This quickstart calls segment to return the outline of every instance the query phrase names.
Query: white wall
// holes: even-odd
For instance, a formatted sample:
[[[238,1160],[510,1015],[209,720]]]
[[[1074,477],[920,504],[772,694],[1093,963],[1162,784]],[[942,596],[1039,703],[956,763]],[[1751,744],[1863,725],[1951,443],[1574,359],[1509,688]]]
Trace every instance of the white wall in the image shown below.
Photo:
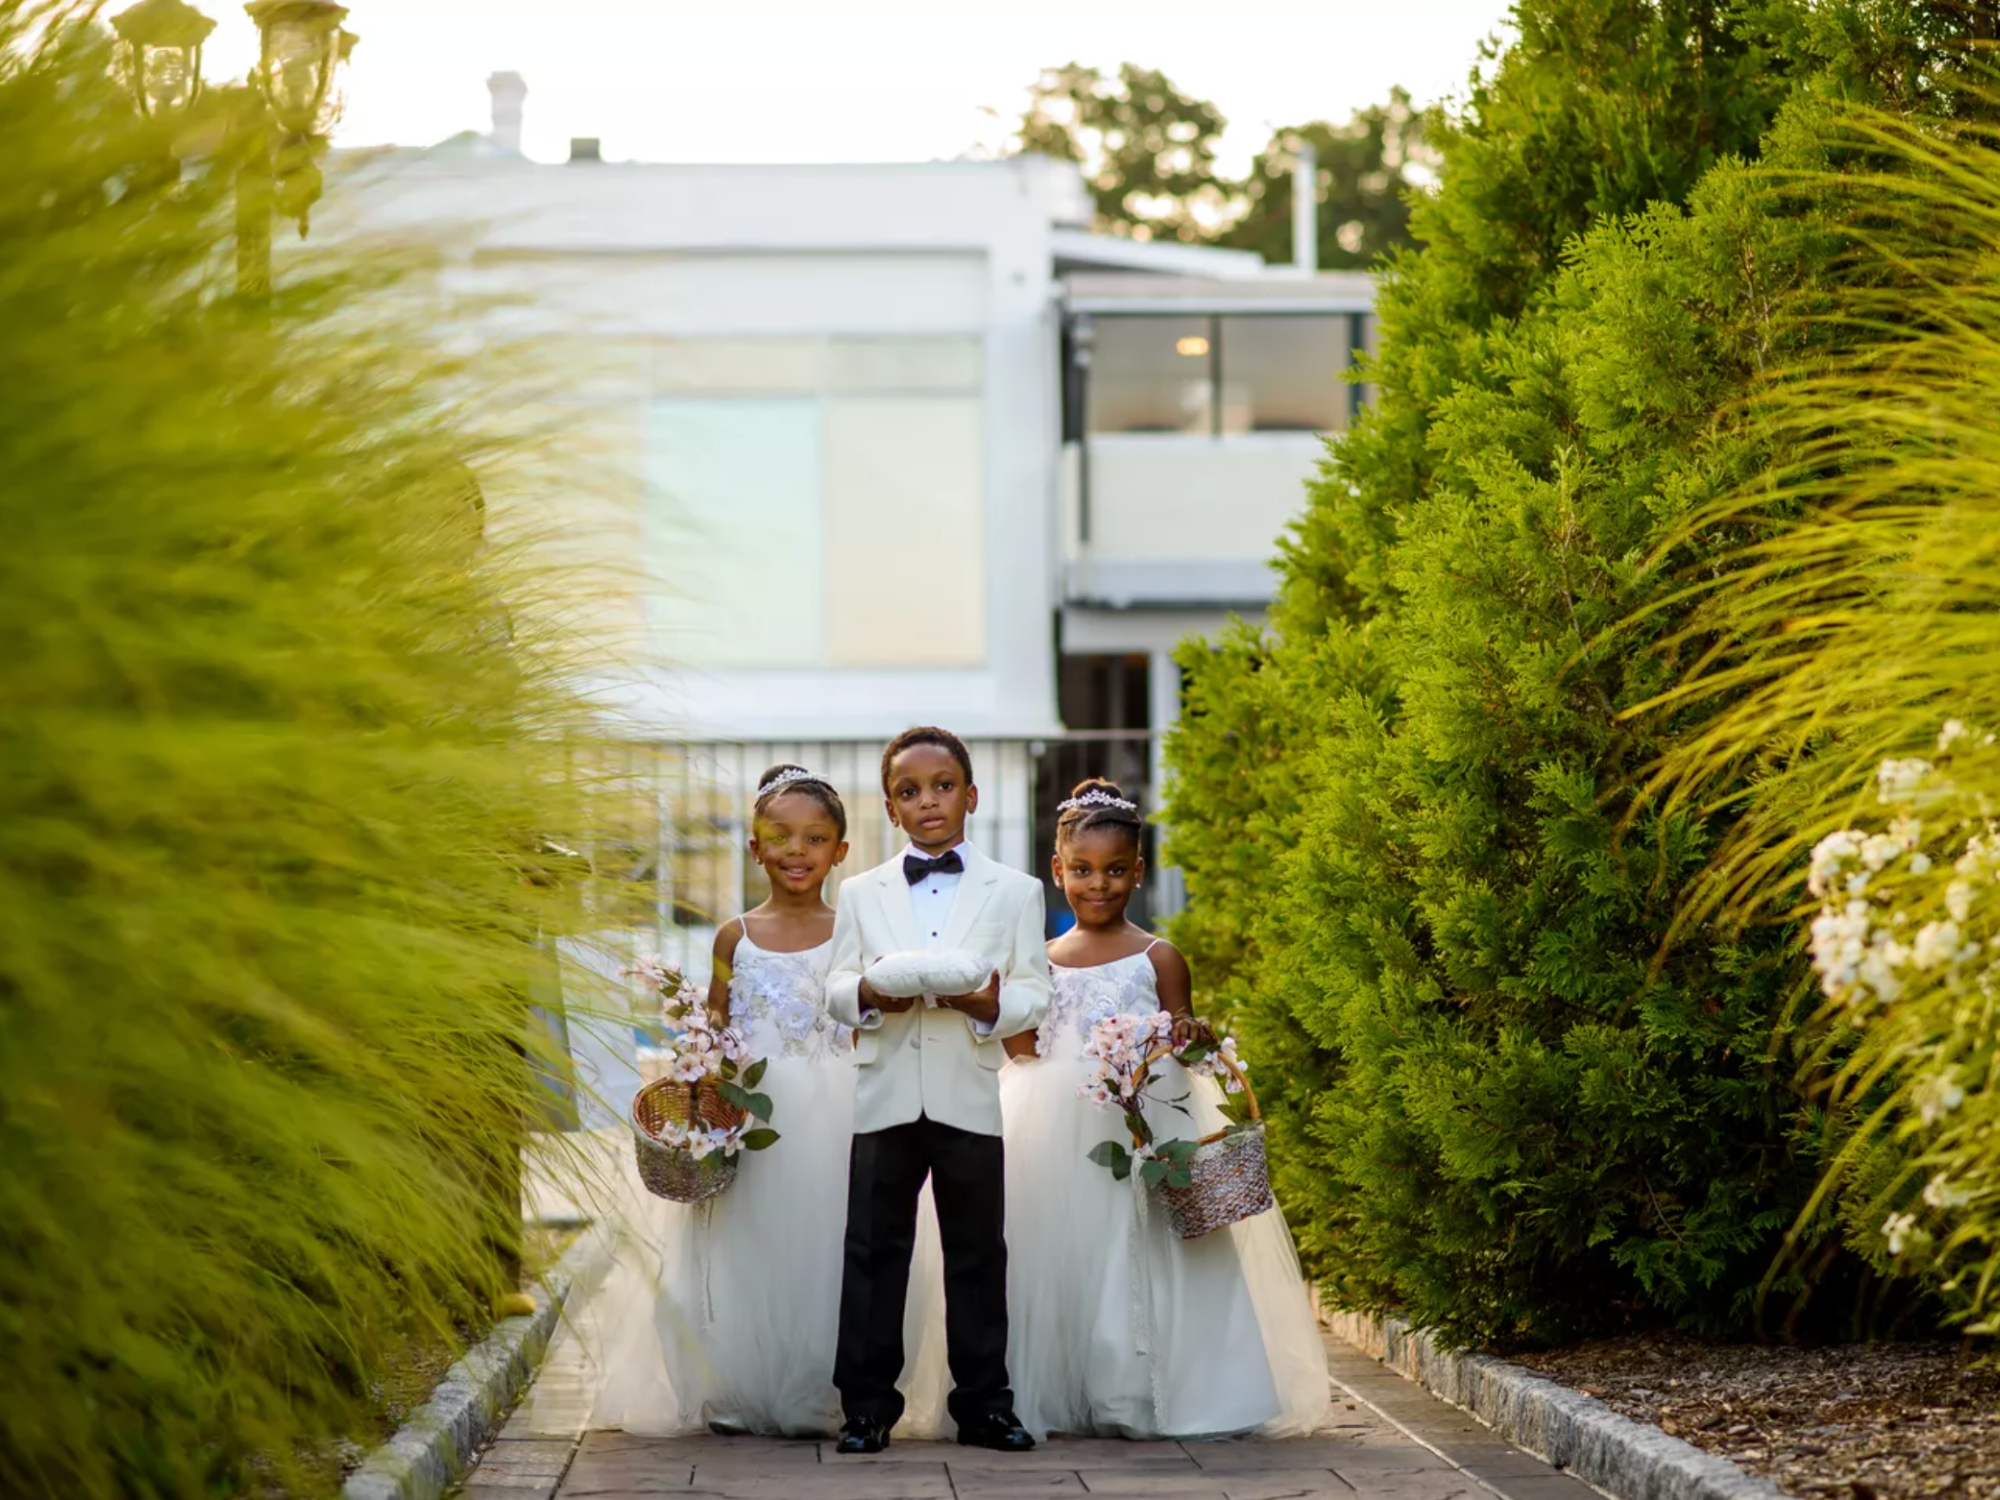
[[[442,295],[484,303],[476,321],[456,330],[461,347],[492,353],[497,370],[520,344],[542,357],[537,413],[554,412],[593,462],[577,465],[580,514],[605,495],[645,499],[645,528],[612,528],[635,576],[651,568],[645,646],[604,684],[628,733],[756,739],[883,734],[927,718],[976,736],[1041,735],[1055,729],[1051,641],[1057,374],[1049,228],[1068,173],[1042,160],[884,167],[537,166],[438,155],[374,160],[344,174],[321,217],[324,232],[442,243]],[[735,412],[700,409],[702,343],[723,364],[749,340],[776,340],[819,351],[822,377],[833,339],[954,340],[977,353],[977,386],[967,393],[879,391],[805,410],[801,391],[731,392]],[[816,518],[806,497],[805,466],[820,473]]]

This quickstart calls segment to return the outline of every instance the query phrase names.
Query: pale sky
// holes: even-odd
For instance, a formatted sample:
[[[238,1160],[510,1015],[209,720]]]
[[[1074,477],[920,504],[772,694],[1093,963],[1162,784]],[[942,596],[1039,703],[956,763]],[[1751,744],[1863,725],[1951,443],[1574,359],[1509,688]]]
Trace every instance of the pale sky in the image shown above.
[[[340,145],[425,144],[490,123],[485,77],[497,70],[520,71],[529,85],[524,146],[532,158],[563,160],[571,136],[600,136],[605,158],[680,162],[901,161],[949,158],[1000,145],[1040,68],[1074,60],[1111,69],[1124,60],[1163,69],[1179,88],[1215,102],[1229,119],[1224,166],[1239,171],[1276,125],[1344,117],[1403,83],[1421,103],[1462,96],[1482,39],[1504,35],[1508,0],[1019,0],[1000,5],[941,0],[350,0],[349,28],[361,36],[346,79],[347,113],[336,138]],[[255,31],[234,0],[196,0],[218,22],[204,69],[212,80],[242,74],[254,59]]]

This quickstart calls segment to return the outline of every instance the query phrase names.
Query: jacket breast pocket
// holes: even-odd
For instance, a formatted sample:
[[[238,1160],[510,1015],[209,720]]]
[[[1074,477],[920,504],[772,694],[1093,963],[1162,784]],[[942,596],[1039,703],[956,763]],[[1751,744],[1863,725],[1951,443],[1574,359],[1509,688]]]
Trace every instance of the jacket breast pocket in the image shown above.
[[[964,946],[969,950],[988,958],[998,967],[1008,955],[1010,947],[1010,929],[1003,923],[977,923],[967,928]]]

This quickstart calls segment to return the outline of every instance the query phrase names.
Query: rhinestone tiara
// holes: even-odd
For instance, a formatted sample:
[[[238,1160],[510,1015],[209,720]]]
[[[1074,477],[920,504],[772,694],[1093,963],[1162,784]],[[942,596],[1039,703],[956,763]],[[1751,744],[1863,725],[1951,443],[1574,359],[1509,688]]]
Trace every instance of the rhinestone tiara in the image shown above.
[[[804,769],[792,768],[780,772],[759,789],[759,795],[766,795],[788,785],[805,782],[831,787],[831,783],[818,774]]]
[[[1068,799],[1058,804],[1058,813],[1080,808],[1104,807],[1133,812],[1138,812],[1138,805],[1134,802],[1116,797],[1100,789],[1094,788],[1081,796]]]

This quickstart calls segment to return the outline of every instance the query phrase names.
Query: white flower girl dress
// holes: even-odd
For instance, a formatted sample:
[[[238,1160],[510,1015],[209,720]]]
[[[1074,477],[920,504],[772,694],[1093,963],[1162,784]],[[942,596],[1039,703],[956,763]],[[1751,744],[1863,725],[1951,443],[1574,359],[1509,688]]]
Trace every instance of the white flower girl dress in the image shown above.
[[[1273,1436],[1301,1435],[1324,1423],[1330,1408],[1325,1353],[1289,1233],[1277,1209],[1195,1240],[1179,1240],[1135,1173],[1122,1183],[1086,1155],[1106,1139],[1130,1145],[1121,1115],[1079,1097],[1092,1071],[1082,1052],[1093,1025],[1114,1014],[1147,1015],[1160,1009],[1152,959],[1144,952],[1087,969],[1052,965],[1053,1002],[1037,1038],[1037,1058],[1011,1060],[1002,1071],[1010,1267],[1010,1369],[1019,1417],[1031,1432],[1140,1438],[1220,1436],[1257,1430]],[[1196,1138],[1222,1126],[1221,1088],[1169,1061],[1158,1068],[1147,1116],[1159,1139]]]
[[[745,921],[730,982],[730,1022],[745,1035],[750,1055],[769,1060],[758,1090],[771,1098],[778,1142],[761,1152],[743,1154],[735,1184],[705,1204],[686,1206],[649,1197],[638,1184],[629,1139],[623,1141],[623,1221],[613,1268],[587,1306],[585,1336],[599,1366],[593,1425],[655,1435],[698,1431],[713,1423],[754,1433],[800,1437],[832,1435],[840,1426],[840,1403],[832,1382],[842,1269],[856,1073],[850,1033],[827,1016],[823,1001],[832,943],[793,953],[759,947]],[[932,1435],[942,1422],[943,1350],[913,1336],[904,1435]],[[941,1266],[934,1216],[926,1196],[907,1325],[915,1336],[930,1319]]]

